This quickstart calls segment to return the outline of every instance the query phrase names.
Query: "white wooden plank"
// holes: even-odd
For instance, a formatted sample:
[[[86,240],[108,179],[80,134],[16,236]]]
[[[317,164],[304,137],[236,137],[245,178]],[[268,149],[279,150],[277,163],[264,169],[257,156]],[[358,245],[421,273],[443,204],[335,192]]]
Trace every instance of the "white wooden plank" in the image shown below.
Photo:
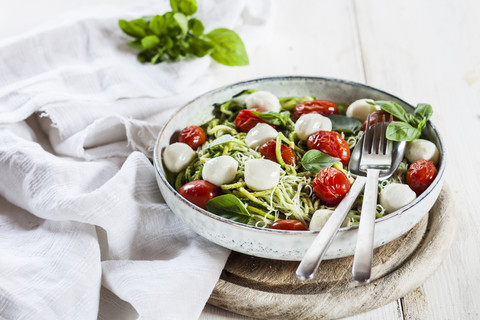
[[[478,33],[480,26],[478,15],[480,11],[479,3],[472,1],[404,1],[388,2],[369,0],[356,2],[361,43],[365,61],[367,83],[394,93],[412,103],[431,102],[435,112],[433,120],[443,134],[448,150],[448,166],[446,181],[452,189],[456,198],[456,209],[458,217],[458,232],[453,246],[444,262],[420,290],[407,295],[403,301],[406,319],[474,319],[480,315],[478,300],[480,293],[480,278],[478,270],[480,259],[478,246],[480,219],[478,212],[480,201],[478,194],[480,170],[480,153],[476,141],[477,131],[480,126],[479,112],[480,84],[480,45]]]
[[[271,31],[271,37],[264,39],[264,44],[254,52],[250,54],[250,65],[233,69],[219,65],[215,66],[215,79],[212,88],[243,80],[261,77],[281,75],[296,75],[332,77],[364,82],[363,68],[356,33],[356,25],[352,0],[337,1],[295,0],[277,0],[273,2],[276,7],[276,14]]]

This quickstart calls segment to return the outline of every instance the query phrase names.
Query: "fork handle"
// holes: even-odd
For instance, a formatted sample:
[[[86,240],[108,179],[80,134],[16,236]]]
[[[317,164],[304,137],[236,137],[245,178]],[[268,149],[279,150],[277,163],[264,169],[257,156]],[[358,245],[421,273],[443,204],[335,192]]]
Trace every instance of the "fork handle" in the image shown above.
[[[367,169],[367,175],[363,201],[359,226],[357,236],[357,241],[354,256],[352,275],[353,275],[353,280],[362,283],[367,283],[370,281],[373,258],[373,245],[375,226],[376,210],[378,191],[378,182],[380,170],[378,169]]]
[[[366,178],[362,176],[358,176],[347,194],[337,207],[310,246],[298,267],[296,273],[298,279],[303,280],[309,279],[313,277],[333,239],[348,213],[353,204],[365,185]]]

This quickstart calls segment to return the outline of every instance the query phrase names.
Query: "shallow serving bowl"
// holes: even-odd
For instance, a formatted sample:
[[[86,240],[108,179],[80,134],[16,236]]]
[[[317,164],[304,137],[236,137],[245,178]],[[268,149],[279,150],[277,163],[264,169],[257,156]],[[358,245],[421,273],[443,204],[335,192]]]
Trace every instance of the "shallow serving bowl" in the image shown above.
[[[179,131],[189,125],[200,125],[212,117],[213,104],[231,99],[233,95],[245,89],[267,90],[280,97],[312,95],[318,98],[348,104],[360,98],[370,98],[376,100],[389,100],[397,102],[408,112],[413,112],[413,107],[404,101],[388,93],[362,84],[330,78],[304,77],[293,76],[256,79],[238,83],[211,91],[195,99],[180,109],[166,122],[159,135],[154,150],[154,164],[159,188],[166,202],[173,212],[198,234],[224,247],[247,254],[260,257],[283,260],[301,260],[305,252],[319,231],[289,231],[266,229],[242,224],[221,217],[197,207],[181,197],[167,181],[162,160],[162,153],[165,147],[173,142],[172,137]],[[428,139],[436,144],[441,154],[440,160],[437,166],[438,173],[436,178],[426,191],[410,204],[388,215],[376,220],[374,246],[378,247],[387,243],[406,233],[416,225],[433,206],[442,188],[446,161],[444,144],[439,134],[430,122],[424,132]],[[353,226],[340,229],[326,254],[324,259],[332,259],[353,255],[355,247],[358,227]]]

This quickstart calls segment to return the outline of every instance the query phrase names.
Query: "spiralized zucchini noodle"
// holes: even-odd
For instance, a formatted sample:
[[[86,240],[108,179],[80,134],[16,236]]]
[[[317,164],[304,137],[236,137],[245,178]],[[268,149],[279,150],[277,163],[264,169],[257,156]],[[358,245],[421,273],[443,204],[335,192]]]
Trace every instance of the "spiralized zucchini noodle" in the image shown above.
[[[212,119],[201,125],[207,136],[207,142],[196,150],[196,157],[185,169],[170,178],[171,183],[177,190],[183,185],[191,181],[202,179],[202,170],[205,163],[212,158],[224,155],[233,157],[238,163],[238,167],[234,181],[228,184],[221,185],[222,191],[227,194],[233,194],[241,201],[245,208],[252,216],[249,224],[261,227],[268,227],[274,222],[281,219],[293,219],[298,220],[308,226],[313,214],[316,210],[329,208],[321,203],[313,191],[312,182],[316,174],[306,170],[300,165],[294,167],[284,163],[281,168],[279,183],[272,189],[261,191],[250,190],[246,185],[244,177],[245,164],[247,160],[264,158],[259,152],[248,147],[245,140],[247,134],[237,131],[234,121],[240,110],[246,109],[240,93],[231,100],[215,105]],[[280,128],[279,135],[281,142],[293,148],[298,156],[302,157],[307,150],[306,142],[299,139],[294,132],[294,123],[290,118],[288,123]],[[290,112],[297,103],[315,99],[311,97],[288,97],[279,99],[282,107],[281,111]],[[348,214],[349,226],[359,224],[360,211],[363,195],[361,194]],[[403,182],[407,164],[402,162],[398,171],[390,178],[381,182],[379,186],[379,191],[391,182]],[[353,149],[360,138],[363,132],[359,131],[358,133],[344,132],[339,133],[348,144],[349,148]],[[338,162],[334,166],[343,171],[352,183],[355,177]],[[385,214],[385,209],[378,203],[377,208],[377,219]],[[245,92],[250,93],[252,89]]]

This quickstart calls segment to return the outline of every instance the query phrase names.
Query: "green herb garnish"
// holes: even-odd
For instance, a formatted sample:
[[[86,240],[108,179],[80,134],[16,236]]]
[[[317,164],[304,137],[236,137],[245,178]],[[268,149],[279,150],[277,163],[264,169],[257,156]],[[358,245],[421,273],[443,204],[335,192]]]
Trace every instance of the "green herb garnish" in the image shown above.
[[[313,173],[316,174],[322,170],[322,169],[327,168],[332,166],[336,163],[340,161],[340,159],[331,156],[316,149],[313,149],[306,152],[303,156],[300,163],[304,169]]]
[[[128,35],[136,39],[128,43],[130,47],[140,50],[137,57],[140,62],[149,62],[156,64],[165,61],[175,62],[191,57],[202,57],[209,55],[218,63],[230,66],[243,66],[249,63],[248,56],[241,38],[232,30],[224,28],[218,28],[205,34],[203,23],[192,15],[197,11],[197,0],[169,0],[172,10],[162,15],[156,15],[152,17],[145,17],[129,21],[119,20],[119,27]]]
[[[235,195],[231,194],[223,194],[225,195],[218,196],[208,201],[206,205],[207,210],[215,214],[234,221],[247,224],[251,221],[252,216],[247,210],[239,199]]]
[[[371,104],[379,105],[381,109],[389,113],[401,121],[392,121],[388,126],[386,132],[386,137],[392,141],[412,141],[420,137],[423,129],[425,128],[427,122],[433,114],[433,110],[430,104],[418,104],[416,107],[413,115],[408,113],[398,104],[392,101],[376,101]]]

